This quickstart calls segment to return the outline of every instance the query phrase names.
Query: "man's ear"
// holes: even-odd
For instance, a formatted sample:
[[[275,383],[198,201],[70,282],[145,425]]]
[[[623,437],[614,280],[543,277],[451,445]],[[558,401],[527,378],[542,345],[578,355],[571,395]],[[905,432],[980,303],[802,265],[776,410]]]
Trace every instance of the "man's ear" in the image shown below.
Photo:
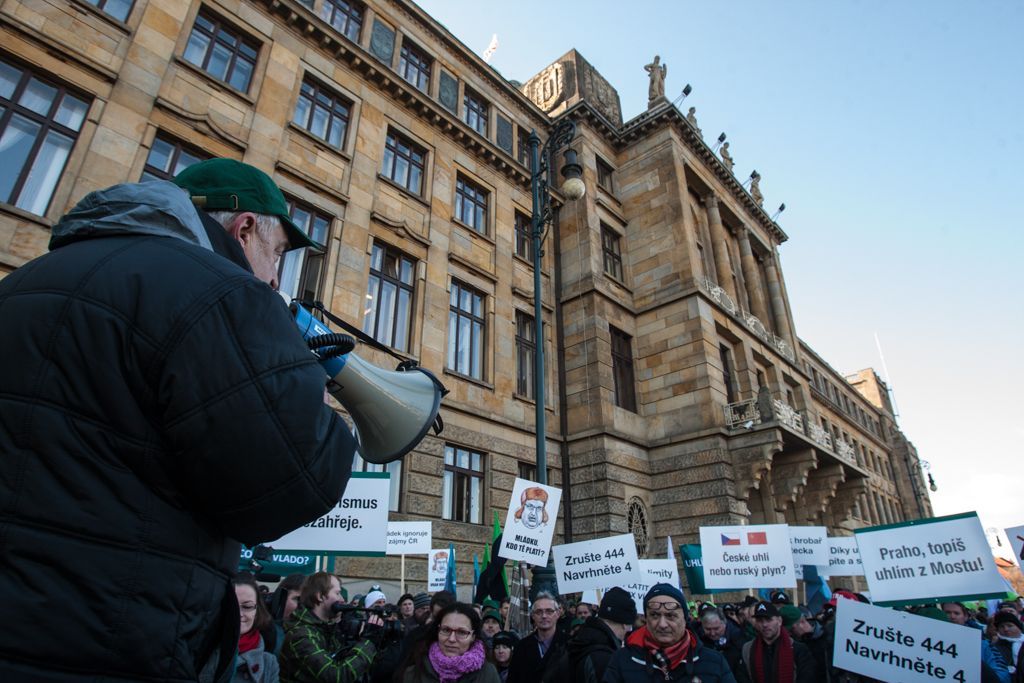
[[[256,220],[256,215],[251,212],[243,212],[236,215],[232,220],[227,229],[228,233],[243,246],[248,245],[251,240],[255,238],[257,225]]]

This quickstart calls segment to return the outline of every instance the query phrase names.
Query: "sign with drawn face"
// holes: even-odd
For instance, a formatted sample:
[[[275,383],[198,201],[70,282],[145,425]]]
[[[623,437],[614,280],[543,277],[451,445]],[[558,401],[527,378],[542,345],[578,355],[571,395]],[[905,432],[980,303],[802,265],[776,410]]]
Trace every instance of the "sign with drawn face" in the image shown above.
[[[431,549],[428,556],[428,591],[433,593],[439,591],[444,590],[449,559],[449,551],[446,549]]]
[[[560,489],[517,478],[515,482],[507,514],[499,556],[508,559],[518,560],[534,565],[546,565],[554,531],[561,494]]]

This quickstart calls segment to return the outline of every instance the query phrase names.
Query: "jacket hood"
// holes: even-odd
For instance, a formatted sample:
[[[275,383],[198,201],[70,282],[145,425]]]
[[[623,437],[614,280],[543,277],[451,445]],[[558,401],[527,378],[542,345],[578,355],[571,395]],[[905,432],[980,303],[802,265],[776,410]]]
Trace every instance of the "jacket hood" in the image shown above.
[[[80,201],[54,226],[49,246],[51,250],[80,240],[108,236],[141,235],[178,238],[212,251],[212,246],[202,222],[187,192],[169,181],[155,180],[138,183],[121,184],[89,193]]]
[[[594,648],[604,647],[611,651],[618,649],[620,642],[610,628],[597,617],[589,617],[569,641],[568,646],[569,651],[578,654],[583,654]]]

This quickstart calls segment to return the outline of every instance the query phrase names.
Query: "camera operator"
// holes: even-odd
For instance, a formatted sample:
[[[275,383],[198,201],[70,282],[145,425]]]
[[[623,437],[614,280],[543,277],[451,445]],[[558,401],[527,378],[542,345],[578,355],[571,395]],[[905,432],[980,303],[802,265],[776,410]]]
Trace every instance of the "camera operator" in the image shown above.
[[[336,624],[338,609],[343,604],[338,577],[324,572],[318,572],[308,577],[301,588],[300,607],[295,610],[285,625],[286,636],[280,655],[280,680],[284,683],[356,683],[366,678],[373,664],[383,632],[383,620],[377,614],[369,614],[358,636],[353,640],[347,640]]]

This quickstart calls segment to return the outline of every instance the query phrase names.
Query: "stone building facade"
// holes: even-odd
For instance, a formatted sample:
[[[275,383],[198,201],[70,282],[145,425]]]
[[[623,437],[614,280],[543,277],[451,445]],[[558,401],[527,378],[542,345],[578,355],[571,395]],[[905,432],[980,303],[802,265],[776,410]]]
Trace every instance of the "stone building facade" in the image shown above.
[[[869,370],[848,383],[797,336],[777,248],[788,238],[675,107],[665,100],[623,123],[618,93],[574,50],[522,85],[506,80],[415,4],[399,0],[11,0],[0,5],[0,133],[6,161],[0,173],[0,277],[46,251],[51,225],[87,192],[117,183],[172,175],[190,162],[212,156],[234,157],[266,170],[286,192],[296,218],[324,248],[288,254],[280,271],[283,295],[322,299],[330,310],[438,374],[451,391],[444,402],[445,431],[392,467],[392,519],[433,519],[435,547],[455,542],[463,586],[471,576],[470,558],[489,540],[492,511],[506,509],[515,476],[535,476],[533,355],[539,342],[550,360],[545,386],[549,481],[566,488],[558,538],[576,540],[633,530],[643,555],[661,556],[666,535],[681,543],[694,540],[701,524],[786,521],[848,530],[858,525],[931,515],[915,451],[898,430],[881,381]],[[560,117],[573,118],[588,191],[582,201],[567,203],[552,189],[557,212],[543,255],[544,338],[534,339],[528,134],[535,129],[543,138]],[[342,560],[341,572],[356,579],[395,581],[399,558]],[[409,562],[407,576],[412,588],[423,588],[427,563]],[[368,360],[388,366],[386,357],[366,350]]]

